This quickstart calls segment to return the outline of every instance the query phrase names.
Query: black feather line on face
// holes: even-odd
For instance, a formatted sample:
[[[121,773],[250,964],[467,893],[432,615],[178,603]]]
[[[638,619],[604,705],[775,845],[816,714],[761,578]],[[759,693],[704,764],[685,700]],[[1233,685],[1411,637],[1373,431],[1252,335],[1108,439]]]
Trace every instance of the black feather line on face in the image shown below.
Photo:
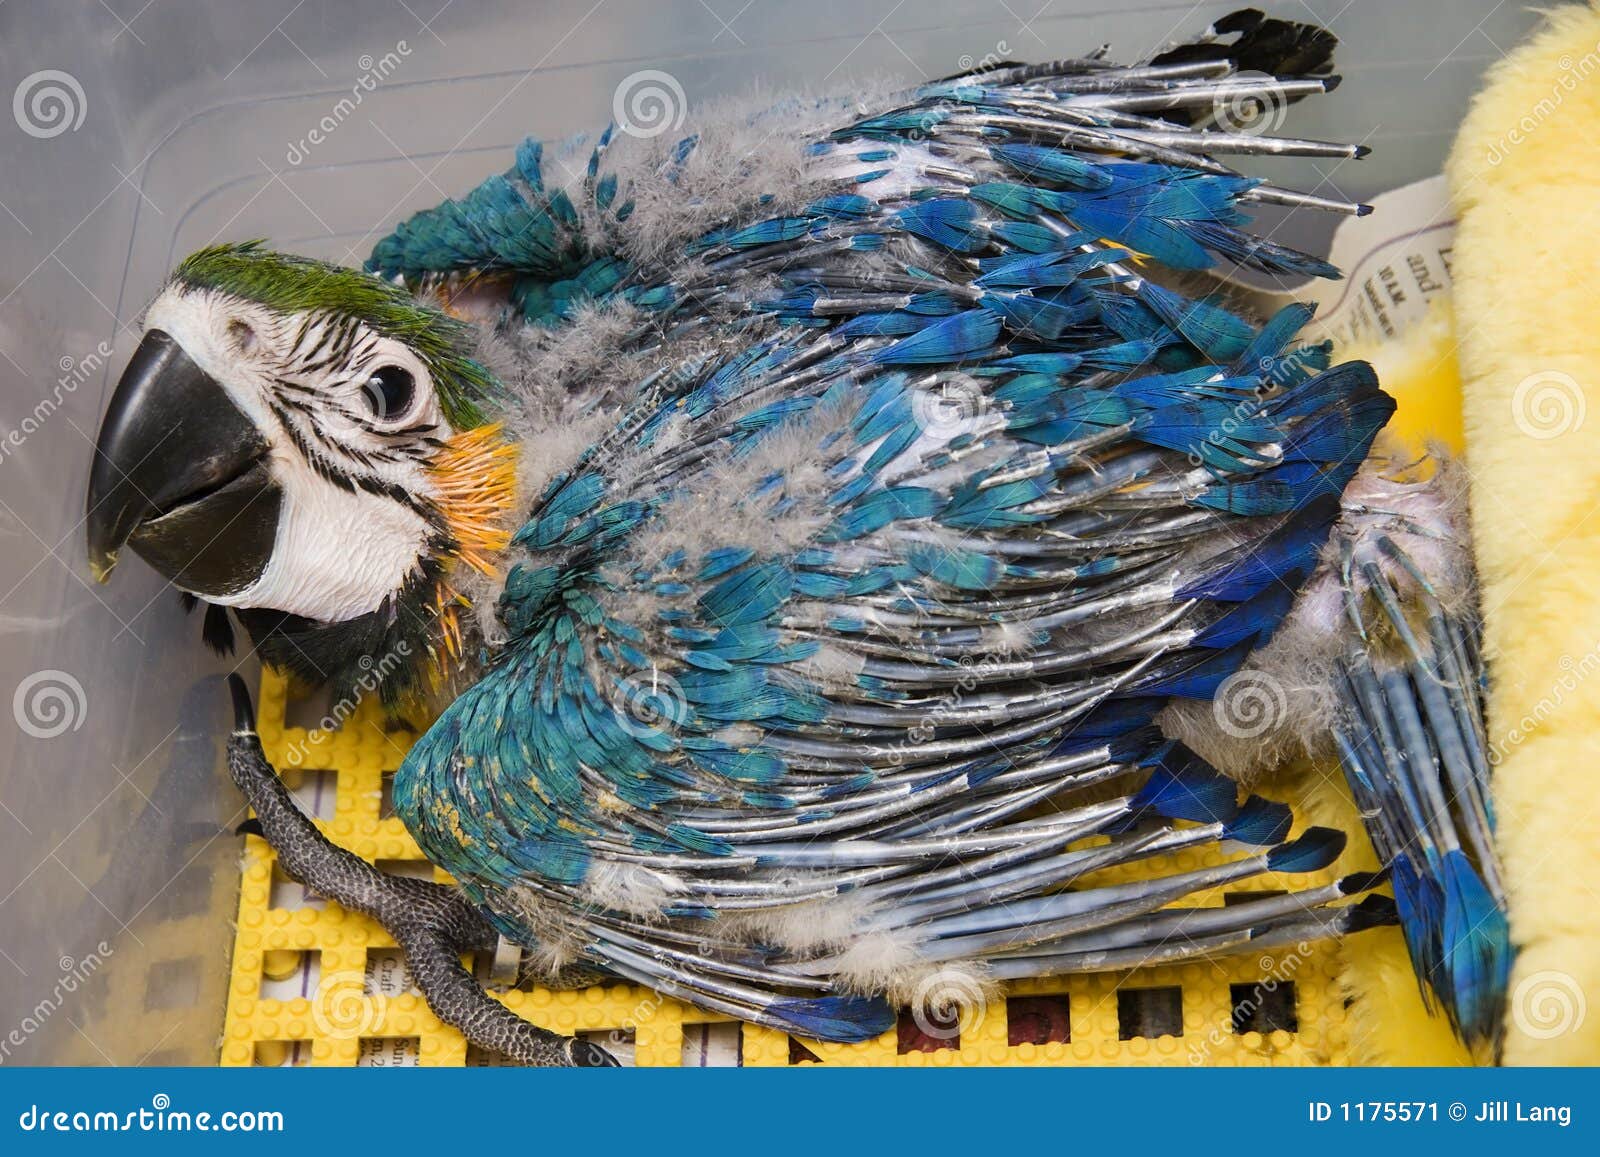
[[[304,374],[314,374],[346,362],[358,333],[358,320],[351,318],[327,318],[315,348],[302,355],[297,349],[290,354],[295,370]],[[328,352],[319,359],[317,355],[326,347]]]
[[[302,457],[320,477],[339,488],[352,493],[358,490],[395,501],[427,520],[432,527],[442,531],[446,523],[436,506],[425,498],[413,494],[397,484],[369,476],[342,472],[330,459],[330,454],[364,465],[368,464],[365,458],[324,435],[310,413],[311,427],[325,451],[311,444],[297,424],[292,422],[286,409],[274,398],[268,403],[280,425]],[[294,409],[305,412],[304,406],[294,405]]]

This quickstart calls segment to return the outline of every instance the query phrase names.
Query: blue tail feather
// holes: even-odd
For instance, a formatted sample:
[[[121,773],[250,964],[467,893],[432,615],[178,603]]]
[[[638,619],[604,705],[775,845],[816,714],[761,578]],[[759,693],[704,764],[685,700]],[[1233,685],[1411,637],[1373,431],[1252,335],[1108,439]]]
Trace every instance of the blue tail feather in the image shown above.
[[[1280,844],[1287,838],[1293,822],[1293,812],[1287,805],[1252,795],[1240,809],[1239,813],[1224,829],[1224,838],[1235,842],[1257,846],[1271,846]]]
[[[1348,840],[1346,834],[1336,829],[1321,827],[1311,827],[1291,843],[1281,845],[1266,854],[1269,870],[1287,873],[1302,873],[1318,871],[1333,863],[1342,853]]]
[[[1230,822],[1238,813],[1237,786],[1182,745],[1169,743],[1152,755],[1145,764],[1153,768],[1150,778],[1129,804],[1134,811],[1150,810],[1166,818],[1188,820],[1200,823]]]
[[[1507,917],[1484,885],[1481,876],[1462,852],[1453,851],[1445,855],[1442,870],[1447,905],[1441,936],[1450,997],[1447,1004],[1462,1033],[1474,1038],[1492,1037],[1500,1031],[1498,1021],[1511,969],[1512,953]]]
[[[772,1018],[785,1024],[791,1033],[810,1039],[842,1043],[858,1043],[874,1039],[895,1026],[895,1011],[882,996],[839,995],[807,998],[780,998],[767,1007],[766,1012]]]

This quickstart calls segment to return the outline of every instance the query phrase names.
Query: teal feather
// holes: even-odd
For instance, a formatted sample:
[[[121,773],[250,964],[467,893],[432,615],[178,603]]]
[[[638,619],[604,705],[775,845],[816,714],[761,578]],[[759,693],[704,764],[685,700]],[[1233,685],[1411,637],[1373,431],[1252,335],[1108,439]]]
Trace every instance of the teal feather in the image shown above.
[[[1114,96],[1108,65],[1065,62],[1031,73],[1007,65],[930,86],[813,143],[809,158],[825,176],[800,191],[739,188],[713,214],[693,205],[673,252],[641,259],[635,208],[661,221],[661,193],[697,197],[698,135],[652,154],[650,198],[621,177],[606,133],[576,180],[555,188],[536,141],[521,147],[510,170],[406,222],[375,248],[370,268],[412,283],[473,270],[512,274],[508,317],[560,334],[583,304],[622,299],[632,329],[606,350],[611,365],[650,367],[637,383],[604,382],[619,415],[543,489],[521,521],[483,670],[409,753],[395,779],[396,809],[425,852],[525,944],[539,939],[530,911],[558,912],[586,962],[647,984],[673,979],[691,1000],[766,1024],[854,1040],[886,1029],[886,1005],[819,990],[829,957],[755,942],[731,916],[793,908],[797,889],[859,890],[864,908],[916,942],[918,911],[994,910],[1047,895],[1093,904],[1084,856],[1141,858],[1140,839],[1220,843],[1237,811],[1232,788],[1147,726],[1168,697],[1208,697],[1271,632],[1326,536],[1332,504],[1392,408],[1364,368],[1327,368],[1327,350],[1294,344],[1310,312],[1294,306],[1259,326],[1160,273],[1234,260],[1264,271],[1333,271],[1244,231],[1259,184],[1179,148],[1087,148],[1076,143],[1119,126],[1052,117],[1078,84]],[[648,914],[607,908],[607,880],[642,869],[672,882]],[[1087,819],[1055,844],[1017,818],[1041,801]],[[807,855],[840,863],[800,877],[782,863],[802,827]],[[1106,792],[1155,764],[1157,786],[1105,803]],[[1281,864],[1328,852],[1321,838],[1277,855]],[[912,839],[958,850],[893,858]],[[1401,907],[1434,905],[1421,887]],[[1199,548],[1236,540],[1239,554]]]

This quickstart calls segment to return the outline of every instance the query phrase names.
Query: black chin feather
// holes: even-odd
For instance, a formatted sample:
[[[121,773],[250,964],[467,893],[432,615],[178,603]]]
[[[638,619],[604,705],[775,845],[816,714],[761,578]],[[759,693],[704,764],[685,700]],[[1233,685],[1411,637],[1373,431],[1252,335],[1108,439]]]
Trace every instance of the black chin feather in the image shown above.
[[[202,636],[204,643],[219,655],[226,657],[234,654],[236,643],[235,633],[226,607],[212,604],[207,606],[203,621]]]
[[[238,609],[234,613],[249,634],[261,662],[289,672],[299,681],[315,687],[329,685],[334,701],[352,700],[376,686],[385,709],[394,709],[408,693],[422,689],[437,629],[434,599],[442,568],[436,561],[426,561],[401,589],[376,610],[341,623],[322,623],[295,615],[263,609]]]
[[[206,603],[202,625],[202,640],[207,647],[220,656],[229,657],[235,652],[236,638],[227,608],[219,605]],[[193,613],[201,604],[201,600],[191,592],[179,592],[180,604],[185,613]]]

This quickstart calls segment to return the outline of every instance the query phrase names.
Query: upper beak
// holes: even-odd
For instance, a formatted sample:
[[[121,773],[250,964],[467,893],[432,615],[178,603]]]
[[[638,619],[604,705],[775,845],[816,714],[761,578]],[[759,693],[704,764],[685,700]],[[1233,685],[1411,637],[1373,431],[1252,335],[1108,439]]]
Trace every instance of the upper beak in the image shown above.
[[[98,435],[87,500],[88,562],[96,579],[106,581],[123,546],[130,545],[155,568],[183,589],[202,595],[233,594],[256,582],[271,555],[282,494],[272,481],[267,461],[268,444],[261,432],[169,334],[155,328],[147,332],[117,385]]]

